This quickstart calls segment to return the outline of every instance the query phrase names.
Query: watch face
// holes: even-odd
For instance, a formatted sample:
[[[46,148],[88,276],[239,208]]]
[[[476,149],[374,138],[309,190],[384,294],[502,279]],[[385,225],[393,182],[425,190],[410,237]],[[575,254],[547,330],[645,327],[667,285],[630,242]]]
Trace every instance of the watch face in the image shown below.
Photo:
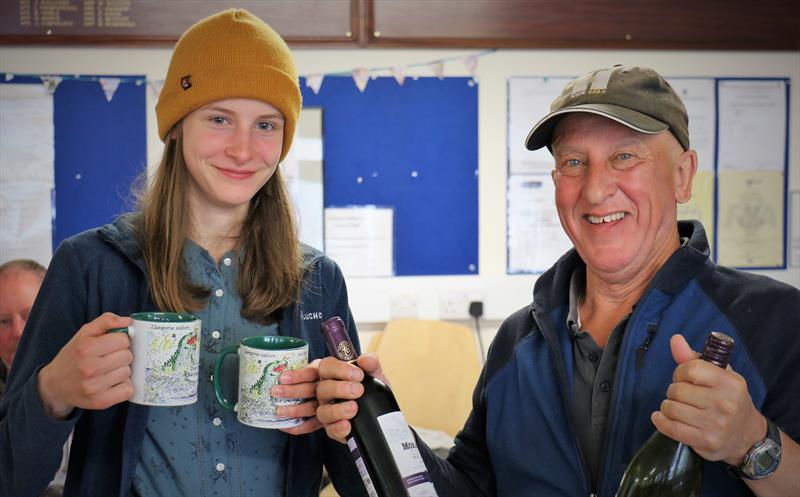
[[[752,455],[751,465],[752,471],[752,476],[757,478],[767,476],[775,470],[780,459],[781,447],[770,439],[766,439],[761,446],[757,448]]]
[[[753,471],[755,475],[759,475],[763,474],[769,470],[774,461],[773,457],[771,456],[769,452],[765,451],[755,455],[753,462]]]

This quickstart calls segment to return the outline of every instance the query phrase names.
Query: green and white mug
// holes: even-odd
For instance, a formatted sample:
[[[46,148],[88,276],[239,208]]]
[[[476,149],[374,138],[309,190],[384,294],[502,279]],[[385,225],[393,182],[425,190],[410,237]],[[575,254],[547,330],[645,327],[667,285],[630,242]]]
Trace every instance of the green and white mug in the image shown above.
[[[252,336],[242,339],[240,343],[223,349],[217,357],[214,365],[213,384],[217,399],[224,408],[236,411],[239,422],[254,427],[276,429],[293,427],[303,423],[303,418],[281,418],[276,413],[277,407],[298,404],[304,399],[294,398],[276,398],[271,395],[271,388],[278,383],[280,375],[288,370],[299,369],[308,364],[308,343],[302,339],[286,336]],[[239,354],[239,366],[238,401],[234,403],[227,399],[222,391],[222,363],[228,354]]]
[[[151,406],[176,406],[193,404],[198,400],[199,357],[201,330],[201,321],[193,315],[186,313],[164,312],[140,312],[132,314],[133,324],[125,328],[113,328],[109,332],[124,332],[129,335],[133,357],[131,378],[134,388],[134,394],[130,401],[139,404]]]

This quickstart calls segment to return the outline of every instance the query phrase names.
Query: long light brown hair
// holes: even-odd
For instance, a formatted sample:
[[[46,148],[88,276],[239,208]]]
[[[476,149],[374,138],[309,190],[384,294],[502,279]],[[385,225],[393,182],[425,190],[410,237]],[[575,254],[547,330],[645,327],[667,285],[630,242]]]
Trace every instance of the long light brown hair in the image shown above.
[[[190,281],[183,261],[183,248],[189,233],[190,221],[187,210],[186,187],[189,176],[183,154],[183,135],[180,122],[169,135],[160,164],[152,179],[139,195],[138,210],[132,223],[140,243],[147,270],[150,291],[157,307],[164,311],[191,312],[200,310],[208,300],[210,289],[199,286]],[[298,236],[290,198],[278,167],[271,178],[251,199],[249,210],[241,229],[237,249],[241,261],[237,278],[237,292],[243,301],[241,316],[252,321],[267,324],[276,320],[275,312],[298,300],[302,276],[302,263]]]

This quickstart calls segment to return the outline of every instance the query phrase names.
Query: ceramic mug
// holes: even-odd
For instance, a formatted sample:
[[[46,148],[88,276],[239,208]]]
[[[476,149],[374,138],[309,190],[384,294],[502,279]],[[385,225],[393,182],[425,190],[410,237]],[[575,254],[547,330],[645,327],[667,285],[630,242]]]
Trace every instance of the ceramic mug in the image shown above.
[[[276,398],[271,395],[271,388],[278,383],[280,375],[289,370],[302,368],[308,364],[308,343],[302,339],[286,336],[251,336],[242,339],[239,344],[224,348],[216,358],[213,377],[213,385],[217,399],[224,408],[236,411],[239,422],[253,427],[277,429],[294,427],[302,423],[304,418],[284,418],[277,416],[276,411],[279,406],[300,404],[304,399],[294,398]],[[232,402],[226,398],[222,390],[222,363],[228,354],[239,354],[239,365],[238,402]]]
[[[131,378],[134,388],[134,394],[130,401],[139,404],[151,406],[176,406],[194,404],[198,397],[199,361],[201,322],[197,317],[187,313],[163,312],[140,312],[130,315],[134,323],[126,328],[113,328],[109,332],[126,332],[129,336],[133,358]]]

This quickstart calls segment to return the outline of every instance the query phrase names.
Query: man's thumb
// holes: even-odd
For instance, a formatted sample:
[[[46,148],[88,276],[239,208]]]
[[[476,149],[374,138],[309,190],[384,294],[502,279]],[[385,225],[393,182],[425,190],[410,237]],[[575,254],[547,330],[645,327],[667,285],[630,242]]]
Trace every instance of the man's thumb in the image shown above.
[[[698,358],[698,354],[691,348],[685,338],[679,334],[671,336],[670,345],[672,355],[677,364],[681,364],[690,360]]]

